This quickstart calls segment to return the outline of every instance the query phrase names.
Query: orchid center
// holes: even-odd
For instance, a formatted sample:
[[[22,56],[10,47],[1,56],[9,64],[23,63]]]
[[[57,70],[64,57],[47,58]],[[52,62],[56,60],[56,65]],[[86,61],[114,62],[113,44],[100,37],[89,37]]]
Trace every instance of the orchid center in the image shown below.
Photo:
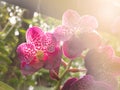
[[[42,50],[38,50],[36,54],[37,59],[42,60],[44,56],[44,52]]]

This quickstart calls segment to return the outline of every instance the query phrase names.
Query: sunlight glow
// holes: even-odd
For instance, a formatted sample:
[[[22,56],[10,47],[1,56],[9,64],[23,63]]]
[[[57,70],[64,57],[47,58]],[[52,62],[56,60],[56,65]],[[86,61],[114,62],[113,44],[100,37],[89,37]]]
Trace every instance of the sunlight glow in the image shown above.
[[[120,2],[116,1],[114,1],[112,2],[114,6],[120,8]]]
[[[101,19],[105,21],[110,21],[114,19],[118,12],[118,8],[117,10],[116,5],[118,6],[120,4],[114,1],[114,4],[113,1],[109,1],[100,6],[98,11],[98,15],[100,18]]]

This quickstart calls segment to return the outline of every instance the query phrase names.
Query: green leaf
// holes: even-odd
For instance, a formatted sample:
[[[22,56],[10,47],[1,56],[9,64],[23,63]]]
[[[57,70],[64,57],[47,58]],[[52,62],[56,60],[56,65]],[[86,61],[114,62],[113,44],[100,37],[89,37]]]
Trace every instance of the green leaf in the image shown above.
[[[5,73],[8,71],[8,68],[6,64],[1,64],[0,67],[0,72]]]
[[[9,57],[3,54],[0,54],[0,62],[7,62],[9,64],[13,62],[9,59]]]
[[[26,30],[22,29],[20,29],[19,32],[24,36],[25,36]]]
[[[7,54],[8,56],[8,51],[2,46],[0,46],[0,52],[4,54]]]
[[[14,90],[12,87],[0,81],[0,90]]]
[[[5,47],[5,45],[3,41],[1,39],[0,42],[0,53],[7,54],[8,56],[8,53]]]
[[[23,19],[24,22],[28,24],[31,24],[32,22],[32,20],[30,19]]]
[[[0,42],[0,47],[2,45],[3,47],[4,43],[1,39]]]

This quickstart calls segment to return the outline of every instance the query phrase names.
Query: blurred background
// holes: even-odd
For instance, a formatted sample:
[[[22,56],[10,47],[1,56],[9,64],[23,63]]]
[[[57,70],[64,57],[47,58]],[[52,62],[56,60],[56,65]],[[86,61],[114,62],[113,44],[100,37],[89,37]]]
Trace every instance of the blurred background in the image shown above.
[[[77,11],[82,16],[87,14],[88,15],[92,15],[96,17],[98,21],[99,26],[97,30],[101,35],[103,38],[103,43],[112,45],[112,46],[115,50],[117,55],[120,56],[120,5],[120,0],[0,0],[0,90],[14,90],[12,89],[19,90],[52,90],[52,86],[53,88],[57,82],[52,80],[49,78],[49,72],[46,70],[42,69],[34,74],[32,75],[27,76],[23,76],[20,71],[20,63],[17,57],[16,53],[16,49],[19,44],[23,42],[25,42],[25,34],[28,27],[34,25],[39,26],[44,29],[43,30],[47,31],[49,30],[53,30],[56,26],[61,24],[62,14],[68,9],[73,9]],[[79,58],[73,63],[73,67],[82,68],[84,68],[84,63],[81,58]],[[79,77],[83,75],[85,73],[79,73],[73,74],[75,73],[71,73],[65,76],[65,78],[69,78],[67,77],[74,76]],[[60,71],[61,73],[64,69],[65,68],[61,67]],[[63,58],[67,61],[67,60],[64,56]]]

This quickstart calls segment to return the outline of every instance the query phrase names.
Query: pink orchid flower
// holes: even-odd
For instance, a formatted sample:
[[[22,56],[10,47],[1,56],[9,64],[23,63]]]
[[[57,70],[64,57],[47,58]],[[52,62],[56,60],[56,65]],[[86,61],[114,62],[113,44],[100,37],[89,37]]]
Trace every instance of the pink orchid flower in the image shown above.
[[[97,32],[95,29],[99,26],[98,25],[96,18],[93,16],[87,15],[80,17],[80,16],[76,11],[72,10],[68,10],[63,14],[62,19],[62,25],[57,27],[56,28],[54,32],[54,36],[56,37],[57,41],[63,41],[63,47],[62,49],[65,56],[71,59],[73,59],[79,56],[80,56],[81,53],[86,49],[90,49],[98,47],[101,43],[101,37]]]
[[[55,68],[59,66],[61,62],[61,54],[62,56],[61,50],[56,39],[53,35],[52,33],[44,33],[39,27],[35,26],[30,28],[29,28],[26,33],[26,42],[19,45],[17,48],[18,57],[19,57],[21,63],[21,67],[22,73],[26,75],[27,74],[31,74],[40,69],[40,68],[44,68],[50,70]]]
[[[87,70],[87,74],[89,74],[93,76],[95,76],[93,77],[97,80],[100,80],[110,84],[112,86],[118,88],[118,85],[116,77],[119,73],[120,76],[120,57],[116,56],[114,51],[112,47],[110,46],[101,46],[101,47],[94,49],[90,50],[85,57],[85,66]],[[115,90],[117,90],[116,88]]]
[[[77,78],[71,78],[67,80],[62,89],[63,90],[114,90],[110,85],[105,83],[101,81],[95,81],[94,78],[90,75],[85,75],[85,76],[79,79]]]

